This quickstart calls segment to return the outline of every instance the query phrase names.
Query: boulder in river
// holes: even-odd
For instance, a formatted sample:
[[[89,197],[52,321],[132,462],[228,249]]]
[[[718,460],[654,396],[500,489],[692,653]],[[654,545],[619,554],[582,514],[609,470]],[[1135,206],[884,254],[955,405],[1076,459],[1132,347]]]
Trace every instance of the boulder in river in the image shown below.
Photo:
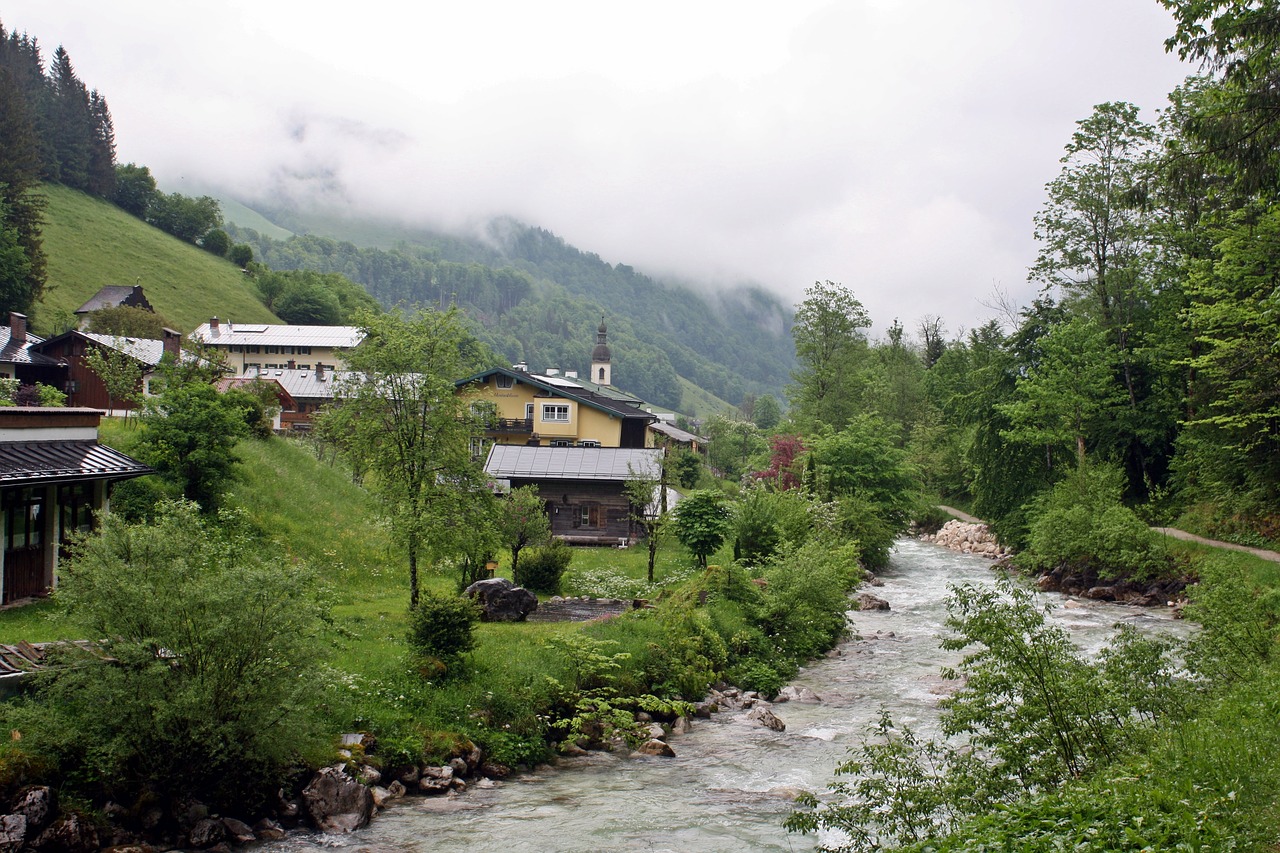
[[[766,707],[760,706],[756,706],[747,713],[746,718],[751,721],[763,726],[779,732],[785,731],[786,727],[785,723]]]
[[[821,697],[809,688],[795,685],[784,686],[773,701],[779,703],[791,701],[802,703],[816,704],[822,702]]]
[[[863,592],[854,597],[854,601],[858,610],[862,611],[881,610],[890,610],[890,606],[888,602],[883,599],[869,593]]]
[[[363,827],[368,823],[374,809],[373,798],[368,788],[347,774],[342,764],[321,769],[315,774],[301,794],[307,811],[315,825],[325,833],[338,834],[350,832]]]

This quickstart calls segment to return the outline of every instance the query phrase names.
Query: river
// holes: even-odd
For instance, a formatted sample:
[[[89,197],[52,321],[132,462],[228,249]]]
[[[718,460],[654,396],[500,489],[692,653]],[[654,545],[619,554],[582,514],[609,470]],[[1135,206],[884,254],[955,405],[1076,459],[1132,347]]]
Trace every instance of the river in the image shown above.
[[[923,734],[937,733],[938,702],[953,685],[940,677],[939,667],[956,663],[960,655],[940,650],[938,640],[946,614],[943,602],[950,584],[991,582],[991,562],[905,538],[900,541],[875,593],[890,602],[890,611],[851,613],[854,637],[840,647],[841,656],[822,659],[805,668],[792,683],[812,689],[824,700],[818,704],[783,703],[773,708],[788,728],[780,733],[743,721],[740,714],[721,714],[709,721],[698,720],[691,733],[670,739],[677,758],[632,758],[596,753],[482,788],[475,786],[455,798],[410,798],[394,803],[366,829],[348,836],[299,835],[265,848],[276,853],[342,848],[362,852],[451,850],[517,853],[632,851],[706,851],[806,851],[815,848],[814,837],[788,834],[782,827],[796,789],[821,790],[832,780],[834,767],[878,719],[882,707]],[[1168,630],[1184,635],[1189,629],[1162,609],[1141,609],[1094,602],[1067,601],[1053,612],[1053,621],[1067,628],[1082,649],[1097,650],[1116,622],[1129,622],[1145,631]]]

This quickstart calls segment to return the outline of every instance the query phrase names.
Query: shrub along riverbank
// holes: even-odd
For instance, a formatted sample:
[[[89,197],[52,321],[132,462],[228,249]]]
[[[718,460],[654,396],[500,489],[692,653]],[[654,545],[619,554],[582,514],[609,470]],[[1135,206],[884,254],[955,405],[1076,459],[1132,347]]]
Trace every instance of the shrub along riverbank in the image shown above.
[[[704,571],[673,544],[659,549],[655,584],[648,585],[646,549],[578,549],[563,582],[574,592],[626,592],[649,598],[654,606],[600,623],[482,624],[476,629],[474,648],[461,655],[427,656],[410,646],[406,578],[364,494],[336,469],[318,464],[305,447],[276,439],[240,443],[241,464],[223,518],[200,520],[182,505],[172,505],[145,524],[118,519],[63,568],[64,587],[54,601],[0,614],[0,641],[80,639],[101,640],[109,661],[78,658],[38,679],[33,694],[0,706],[0,719],[14,735],[0,747],[0,792],[9,800],[27,783],[53,784],[63,807],[101,825],[100,838],[156,837],[187,843],[192,802],[245,819],[286,812],[275,791],[296,790],[314,768],[338,761],[338,734],[357,731],[372,735],[365,760],[386,768],[443,763],[479,748],[492,769],[545,761],[563,742],[639,737],[634,711],[670,711],[699,698],[719,679],[768,693],[780,688],[803,661],[831,647],[844,632],[847,591],[861,579],[857,553],[835,513],[818,513],[760,552],[752,568],[734,562],[726,545]],[[454,595],[454,573],[446,570],[424,583],[425,592]],[[127,451],[135,430],[115,423],[105,430],[112,444]]]

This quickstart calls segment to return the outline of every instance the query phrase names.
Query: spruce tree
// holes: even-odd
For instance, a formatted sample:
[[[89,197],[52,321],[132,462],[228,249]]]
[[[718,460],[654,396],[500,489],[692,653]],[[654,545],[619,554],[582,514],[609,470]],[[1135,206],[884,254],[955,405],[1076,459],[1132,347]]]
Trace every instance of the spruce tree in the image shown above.
[[[35,132],[22,96],[10,72],[0,67],[0,226],[22,250],[27,261],[20,274],[7,277],[0,285],[0,312],[16,311],[27,313],[42,291],[45,280],[45,263],[40,234],[42,199],[33,192],[38,180],[39,162]]]

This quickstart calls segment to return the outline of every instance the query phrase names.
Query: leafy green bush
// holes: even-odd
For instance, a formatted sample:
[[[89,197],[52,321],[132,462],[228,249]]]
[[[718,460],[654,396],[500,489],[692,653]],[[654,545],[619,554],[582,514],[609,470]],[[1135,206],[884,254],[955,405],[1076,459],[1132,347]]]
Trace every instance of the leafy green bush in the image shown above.
[[[461,596],[437,595],[428,593],[421,597],[418,607],[410,613],[409,644],[420,654],[438,658],[448,666],[457,662],[460,657],[475,647],[474,631],[480,620],[480,612],[474,601]]]
[[[775,656],[797,663],[825,652],[836,644],[847,629],[845,613],[848,608],[847,594],[861,576],[858,547],[852,545],[834,546],[819,542],[811,542],[779,557],[765,571],[764,601],[760,613],[760,624],[775,646]]]
[[[521,585],[531,590],[547,594],[557,594],[560,590],[562,576],[571,563],[573,556],[572,548],[561,540],[552,540],[545,545],[528,549],[520,564]]]
[[[63,568],[55,596],[88,637],[103,638],[95,650],[57,646],[50,654],[67,665],[50,667],[37,683],[33,701],[3,709],[5,726],[21,732],[24,746],[47,757],[72,789],[128,802],[146,785],[201,799],[216,807],[252,808],[268,799],[301,756],[322,754],[326,739],[319,731],[316,706],[319,642],[323,611],[309,570],[272,553],[248,534],[242,518],[224,513],[214,524],[189,502],[162,505],[154,525],[135,524],[107,515],[100,534],[79,542]]]
[[[1029,533],[1029,545],[1020,562],[1028,567],[1045,570],[1066,566],[1105,578],[1126,577],[1145,579],[1167,572],[1171,565],[1147,525],[1131,510],[1120,503],[1124,475],[1116,468],[1085,468],[1075,472],[1033,503]]]

